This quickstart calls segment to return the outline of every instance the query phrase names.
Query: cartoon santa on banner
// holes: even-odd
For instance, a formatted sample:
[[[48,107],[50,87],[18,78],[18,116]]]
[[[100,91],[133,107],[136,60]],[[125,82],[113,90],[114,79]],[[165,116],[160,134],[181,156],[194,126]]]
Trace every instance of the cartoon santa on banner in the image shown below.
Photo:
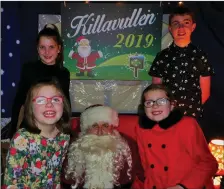
[[[76,76],[84,76],[84,73],[86,70],[88,78],[89,77],[94,77],[94,75],[92,71],[92,69],[96,67],[96,63],[95,65],[96,60],[102,57],[103,55],[101,51],[93,52],[92,51],[89,40],[83,36],[81,36],[77,38],[75,46],[77,45],[78,46],[77,50],[79,51],[77,52],[73,52],[75,51],[71,50],[68,56],[69,58],[78,60],[77,61],[76,67],[81,71],[78,73],[76,73]]]

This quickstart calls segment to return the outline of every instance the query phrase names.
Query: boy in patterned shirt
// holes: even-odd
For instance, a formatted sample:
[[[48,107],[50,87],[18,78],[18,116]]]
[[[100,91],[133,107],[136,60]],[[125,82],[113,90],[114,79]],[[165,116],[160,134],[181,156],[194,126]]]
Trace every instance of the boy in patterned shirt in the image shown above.
[[[167,48],[158,53],[149,71],[149,75],[152,76],[152,83],[157,84],[162,83],[166,85],[172,92],[174,96],[177,100],[177,106],[182,110],[185,115],[192,116],[198,118],[202,117],[203,110],[202,106],[208,99],[210,95],[211,75],[215,74],[212,67],[208,62],[207,55],[199,48],[192,44],[191,39],[191,33],[195,30],[196,26],[194,15],[187,7],[179,6],[174,11],[169,18],[169,30],[172,35],[174,40],[172,44]]]

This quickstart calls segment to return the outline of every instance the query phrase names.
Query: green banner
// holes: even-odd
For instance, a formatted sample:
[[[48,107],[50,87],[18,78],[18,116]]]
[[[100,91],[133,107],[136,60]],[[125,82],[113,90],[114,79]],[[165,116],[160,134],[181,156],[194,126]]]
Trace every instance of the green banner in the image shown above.
[[[69,2],[71,3],[62,4],[61,19],[62,17],[62,36],[64,43],[64,64],[69,70],[71,74],[71,79],[76,79],[80,80],[84,79],[103,80],[149,80],[148,70],[157,52],[161,50],[162,15],[162,9],[159,5],[159,2],[151,4],[147,3],[143,4],[109,3],[83,3]]]

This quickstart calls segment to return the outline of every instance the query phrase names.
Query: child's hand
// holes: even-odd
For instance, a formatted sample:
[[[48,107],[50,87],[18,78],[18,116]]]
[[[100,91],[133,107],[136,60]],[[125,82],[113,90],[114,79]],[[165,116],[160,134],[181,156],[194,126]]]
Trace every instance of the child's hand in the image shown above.
[[[175,186],[166,188],[169,189],[184,189],[182,186],[178,185]]]

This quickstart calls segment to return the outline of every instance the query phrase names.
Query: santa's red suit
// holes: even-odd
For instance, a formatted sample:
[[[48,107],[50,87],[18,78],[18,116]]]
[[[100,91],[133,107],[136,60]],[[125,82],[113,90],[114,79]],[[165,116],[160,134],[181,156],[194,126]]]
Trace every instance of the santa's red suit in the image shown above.
[[[100,51],[96,52],[92,52],[89,56],[85,57],[82,57],[77,53],[72,52],[70,55],[70,56],[72,59],[76,59],[77,61],[76,67],[79,68],[79,69],[84,71],[85,70],[90,70],[96,67],[96,64],[95,63],[97,59],[102,57],[102,52]]]
[[[206,141],[202,131],[195,119],[190,117],[182,117],[178,111],[174,111],[165,119],[157,123],[144,116],[140,117],[140,126],[136,126],[137,141],[142,162],[145,173],[144,189],[166,189],[178,185],[178,184],[184,188],[191,189],[201,189],[205,187],[208,189],[213,189],[212,178],[217,170],[217,162],[210,152]]]

